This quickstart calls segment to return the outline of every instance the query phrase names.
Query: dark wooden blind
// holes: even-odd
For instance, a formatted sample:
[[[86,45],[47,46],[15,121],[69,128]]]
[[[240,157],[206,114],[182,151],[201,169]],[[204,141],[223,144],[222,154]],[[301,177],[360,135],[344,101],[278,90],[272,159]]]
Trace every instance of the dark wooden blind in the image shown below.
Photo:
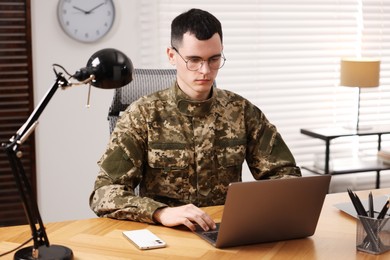
[[[31,38],[30,0],[0,0],[0,143],[7,142],[27,119],[34,108],[33,101]],[[0,226],[26,224],[27,222],[24,211],[8,160],[3,149],[1,149],[0,154]],[[34,137],[32,134],[22,146],[23,157],[22,161],[28,177],[34,190],[36,186],[35,169],[35,152]]]

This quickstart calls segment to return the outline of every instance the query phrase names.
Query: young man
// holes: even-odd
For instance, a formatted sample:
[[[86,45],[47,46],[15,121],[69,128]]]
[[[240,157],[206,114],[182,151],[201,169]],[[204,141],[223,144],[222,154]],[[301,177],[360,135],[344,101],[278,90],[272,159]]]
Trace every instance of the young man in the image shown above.
[[[161,224],[167,226],[185,225],[193,231],[198,223],[204,230],[215,229],[215,223],[200,207],[224,204],[229,183],[241,181],[242,164],[245,159],[255,179],[281,178],[302,175],[290,151],[275,128],[258,108],[242,97],[234,93],[213,87],[218,71],[224,64],[222,28],[220,22],[210,13],[197,9],[192,9],[174,18],[171,28],[171,46],[167,50],[169,62],[177,68],[177,81],[171,88],[152,94],[133,103],[118,122],[106,151],[99,162],[100,169],[90,201],[91,208],[99,216]],[[133,191],[139,184],[139,196]]]

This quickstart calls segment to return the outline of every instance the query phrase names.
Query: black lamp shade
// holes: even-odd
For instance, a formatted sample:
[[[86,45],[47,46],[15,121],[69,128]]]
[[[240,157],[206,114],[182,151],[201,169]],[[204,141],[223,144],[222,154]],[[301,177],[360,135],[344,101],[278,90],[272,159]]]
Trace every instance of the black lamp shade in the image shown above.
[[[108,89],[119,88],[124,86],[131,82],[133,78],[133,65],[131,61],[125,54],[118,50],[112,48],[102,49],[103,50],[98,51],[91,56],[88,61],[86,67],[87,74],[92,75],[92,73],[95,77],[91,84],[98,88]]]

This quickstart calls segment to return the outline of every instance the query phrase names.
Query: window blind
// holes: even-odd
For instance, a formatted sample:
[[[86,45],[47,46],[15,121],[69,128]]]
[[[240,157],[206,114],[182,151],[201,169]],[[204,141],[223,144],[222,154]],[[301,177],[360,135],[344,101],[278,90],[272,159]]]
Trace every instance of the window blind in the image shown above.
[[[7,143],[25,121],[33,110],[33,99],[31,47],[30,0],[4,0],[0,2],[0,143]],[[0,226],[27,224],[27,221],[20,195],[15,182],[9,161],[3,148],[1,146],[0,159]],[[22,163],[33,190],[35,196],[36,179],[35,158],[35,143],[33,134],[23,145],[21,150],[23,153]]]
[[[307,137],[300,133],[300,128],[312,128],[353,125],[356,119],[358,89],[339,86],[340,58],[359,55],[380,58],[381,62],[380,88],[362,89],[361,100],[360,121],[362,125],[379,124],[390,124],[390,2],[377,0],[295,0],[247,0],[235,1],[231,0],[219,1],[201,0],[191,3],[187,1],[174,0],[144,1],[140,5],[141,20],[149,22],[142,23],[141,49],[146,50],[142,56],[142,67],[170,67],[166,55],[166,48],[170,43],[170,23],[175,16],[191,8],[199,8],[207,10],[214,14],[222,23],[224,35],[224,53],[227,59],[225,66],[220,70],[217,80],[218,87],[231,90],[247,98],[264,112],[270,121],[276,125],[293,153],[299,165],[312,164],[316,158],[324,153],[324,142]],[[336,154],[344,154],[356,149],[361,152],[376,146],[376,138],[354,139],[352,148],[349,140],[335,141],[336,145],[331,151]],[[383,137],[383,147],[390,147],[389,138]]]

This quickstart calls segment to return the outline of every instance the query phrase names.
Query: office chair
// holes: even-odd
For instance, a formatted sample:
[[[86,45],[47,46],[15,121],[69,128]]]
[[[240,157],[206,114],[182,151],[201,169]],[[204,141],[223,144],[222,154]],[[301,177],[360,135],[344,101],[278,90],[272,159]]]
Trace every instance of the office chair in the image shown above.
[[[130,104],[136,100],[141,97],[166,88],[169,88],[173,83],[176,78],[176,69],[139,69],[135,68],[133,74],[133,81],[127,85],[121,88],[115,89],[113,99],[108,113],[109,129],[111,134],[114,129],[121,112],[125,110]]]

